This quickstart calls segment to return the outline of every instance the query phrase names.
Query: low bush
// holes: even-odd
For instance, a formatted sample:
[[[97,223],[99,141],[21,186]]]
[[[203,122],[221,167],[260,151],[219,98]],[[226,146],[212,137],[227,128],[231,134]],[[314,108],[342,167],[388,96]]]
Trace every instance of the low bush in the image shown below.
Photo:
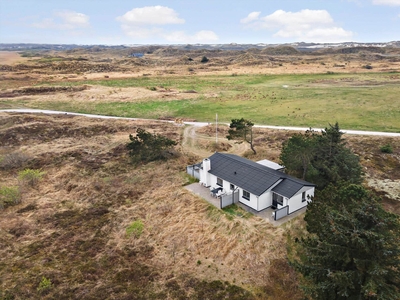
[[[22,182],[20,183],[26,184],[32,187],[34,187],[42,178],[45,173],[46,172],[44,172],[40,170],[29,169],[25,169],[25,170],[19,172],[18,175],[18,179]]]
[[[1,187],[0,190],[0,209],[4,209],[5,207],[18,204],[21,200],[21,195],[20,191],[18,187],[12,186],[14,187]]]
[[[142,221],[140,220],[136,220],[130,224],[126,230],[126,233],[128,237],[132,236],[132,235],[138,238],[140,237],[144,229],[144,225]]]
[[[164,160],[174,155],[172,151],[171,151],[176,144],[177,146],[177,142],[166,137],[158,134],[153,134],[141,128],[137,128],[136,136],[129,135],[130,142],[127,145],[132,162],[133,163],[147,163],[153,161],[160,160]]]
[[[37,290],[39,293],[43,293],[47,291],[52,287],[52,283],[50,279],[47,279],[47,278],[43,276],[38,286]]]
[[[206,63],[210,60],[205,56],[203,56],[201,60],[201,63]]]
[[[27,155],[21,152],[14,152],[6,155],[1,159],[0,160],[0,168],[5,169],[21,168],[29,159],[30,157]]]
[[[391,145],[389,144],[385,144],[387,145],[382,146],[380,149],[382,153],[393,153],[393,149]]]

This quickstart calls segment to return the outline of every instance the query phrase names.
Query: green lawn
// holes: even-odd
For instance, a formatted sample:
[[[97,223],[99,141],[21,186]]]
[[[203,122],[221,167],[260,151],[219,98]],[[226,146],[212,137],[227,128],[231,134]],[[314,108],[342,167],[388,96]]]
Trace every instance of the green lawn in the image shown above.
[[[339,122],[341,128],[350,129],[400,132],[400,77],[398,73],[361,73],[355,74],[268,75],[212,76],[158,77],[145,77],[125,79],[72,82],[63,82],[55,85],[80,85],[84,84],[101,85],[119,88],[130,87],[160,87],[176,89],[180,91],[196,90],[200,96],[196,99],[178,100],[150,99],[139,103],[98,101],[89,103],[65,102],[41,102],[33,104],[28,101],[18,101],[21,106],[119,116],[147,118],[174,117],[183,117],[212,122],[217,112],[220,122],[229,122],[233,118],[248,118],[257,124],[314,127],[324,127],[331,123]],[[2,100],[0,104],[9,105],[13,100]],[[210,94],[217,95],[210,98]]]

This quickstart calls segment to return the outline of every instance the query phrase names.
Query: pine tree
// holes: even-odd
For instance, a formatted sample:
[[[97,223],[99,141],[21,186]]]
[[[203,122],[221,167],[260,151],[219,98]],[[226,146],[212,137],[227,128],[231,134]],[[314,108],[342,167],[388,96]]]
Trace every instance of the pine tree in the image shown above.
[[[248,142],[250,145],[250,147],[254,154],[256,154],[256,150],[254,149],[252,128],[255,124],[250,121],[243,118],[239,119],[233,119],[231,120],[230,129],[229,128],[227,139],[230,140],[236,140]]]
[[[319,134],[311,130],[307,130],[305,134],[296,134],[283,144],[280,160],[288,172],[294,175],[301,177],[306,180],[315,183],[320,190],[332,183],[334,184],[342,181],[346,181],[350,183],[359,184],[362,180],[362,168],[359,162],[359,158],[347,147],[345,141],[342,137],[343,133],[340,130],[338,123],[325,129]]]
[[[302,287],[305,293],[313,299],[356,299],[360,300],[369,299],[395,300],[400,299],[400,226],[399,216],[388,212],[383,209],[378,199],[360,185],[349,184],[341,184],[336,187],[331,185],[322,191],[318,191],[312,202],[308,206],[305,218],[308,233],[306,237],[297,240],[297,259],[292,262],[294,267],[304,276],[304,283]]]
[[[168,155],[168,150],[178,143],[168,138],[161,135],[155,134],[150,133],[145,130],[141,128],[137,128],[136,136],[129,135],[130,142],[126,145],[129,150],[129,153],[134,163],[142,162],[146,163],[152,161],[166,159]]]

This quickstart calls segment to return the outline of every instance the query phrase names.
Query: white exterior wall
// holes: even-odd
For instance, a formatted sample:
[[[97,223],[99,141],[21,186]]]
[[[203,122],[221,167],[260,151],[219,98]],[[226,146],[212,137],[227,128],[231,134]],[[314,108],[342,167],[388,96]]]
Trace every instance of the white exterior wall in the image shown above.
[[[239,188],[239,202],[240,202],[258,211],[258,197],[253,194],[250,193],[250,199],[248,200],[244,198],[243,197],[243,189]]]
[[[208,174],[209,180],[209,184],[210,188],[216,188],[217,186],[216,181],[217,183],[217,177],[209,173]]]
[[[272,193],[269,191],[266,192],[259,196],[259,206],[258,210],[262,210],[272,205]]]
[[[306,201],[302,202],[302,194],[305,190],[306,194],[306,198],[308,201],[308,196],[314,196],[314,192],[315,188],[313,187],[305,186],[294,196],[288,200],[289,206],[289,214],[306,206],[307,206],[308,202]]]
[[[274,194],[270,191],[283,180],[279,180],[273,185],[264,193],[259,197],[259,207],[258,209],[259,211],[269,207],[272,205],[272,194]]]

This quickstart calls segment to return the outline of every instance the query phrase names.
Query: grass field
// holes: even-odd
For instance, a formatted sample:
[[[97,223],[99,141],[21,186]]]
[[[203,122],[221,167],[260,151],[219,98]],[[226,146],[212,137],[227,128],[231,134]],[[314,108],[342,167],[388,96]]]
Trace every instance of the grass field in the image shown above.
[[[159,97],[147,98],[140,101],[109,102],[106,98],[96,101],[40,101],[18,100],[17,104],[28,107],[51,109],[129,117],[152,118],[163,118],[167,117],[196,119],[198,121],[213,121],[217,112],[221,122],[229,122],[233,118],[248,118],[257,124],[274,125],[325,127],[329,123],[338,122],[343,129],[350,129],[400,132],[400,73],[374,73],[340,74],[329,74],[279,75],[240,75],[184,76],[153,77],[147,76],[124,79],[91,80],[70,82],[50,83],[54,85],[100,85],[112,88],[141,87],[152,89],[174,89],[182,92],[193,90],[197,92],[198,98],[178,100],[172,98],[164,99]],[[2,100],[0,104],[9,105],[17,100]],[[49,85],[45,82],[39,85]]]

